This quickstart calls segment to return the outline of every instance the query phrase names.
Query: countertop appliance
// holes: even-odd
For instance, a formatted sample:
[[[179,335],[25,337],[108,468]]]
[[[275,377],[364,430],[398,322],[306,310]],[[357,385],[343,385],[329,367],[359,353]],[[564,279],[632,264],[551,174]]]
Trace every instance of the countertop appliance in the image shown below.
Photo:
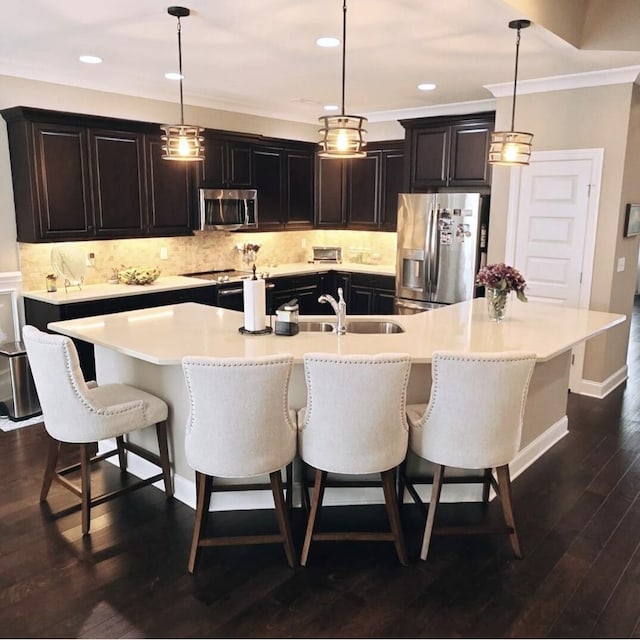
[[[398,216],[395,313],[409,314],[473,298],[475,291],[475,277],[486,251],[486,237],[488,206],[488,198],[478,193],[436,193],[432,194],[398,194]]]
[[[342,247],[336,246],[313,246],[313,263],[342,263]]]
[[[257,190],[219,189],[210,189],[200,188],[199,193],[200,215],[200,230],[231,230],[256,228],[258,220]]]

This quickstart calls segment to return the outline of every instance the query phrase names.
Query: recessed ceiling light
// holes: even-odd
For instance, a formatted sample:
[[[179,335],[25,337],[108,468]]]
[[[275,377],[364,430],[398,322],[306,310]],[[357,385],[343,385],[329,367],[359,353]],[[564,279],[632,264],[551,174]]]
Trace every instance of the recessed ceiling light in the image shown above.
[[[340,40],[335,37],[321,37],[316,40],[317,46],[328,48],[336,47],[340,45]]]
[[[80,57],[79,55],[79,60],[84,63],[91,64],[98,64],[102,63],[102,59],[100,57],[91,55],[81,55]]]
[[[435,89],[437,85],[433,83],[422,83],[418,85],[418,89],[422,91],[431,91]]]
[[[325,111],[336,111],[339,109],[338,105],[334,105],[330,104],[332,105],[325,105],[324,108]]]
[[[182,75],[180,73],[176,72],[168,72],[166,73],[165,74],[165,78],[171,80],[177,80],[184,79]]]

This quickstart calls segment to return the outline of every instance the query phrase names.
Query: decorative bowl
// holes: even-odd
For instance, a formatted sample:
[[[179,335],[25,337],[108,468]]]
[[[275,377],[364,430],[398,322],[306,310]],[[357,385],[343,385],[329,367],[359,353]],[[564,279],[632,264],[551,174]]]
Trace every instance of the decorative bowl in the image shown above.
[[[160,275],[160,269],[156,267],[140,266],[136,266],[132,267],[122,267],[118,272],[118,279],[120,283],[131,285],[143,285],[153,283]]]

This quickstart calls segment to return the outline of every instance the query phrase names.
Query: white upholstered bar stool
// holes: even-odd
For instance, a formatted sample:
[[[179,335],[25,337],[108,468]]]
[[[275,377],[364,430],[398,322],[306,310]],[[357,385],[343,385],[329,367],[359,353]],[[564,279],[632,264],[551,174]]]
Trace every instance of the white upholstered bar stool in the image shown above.
[[[407,564],[406,549],[399,514],[395,484],[397,468],[405,458],[408,440],[408,427],[406,419],[406,392],[410,368],[410,357],[405,354],[389,354],[340,356],[331,354],[314,353],[303,356],[307,391],[307,406],[299,412],[298,451],[304,463],[315,469],[315,481],[301,559],[301,565],[306,565],[312,540],[364,540],[393,541],[401,564]],[[356,476],[366,474],[380,473],[391,532],[315,532],[316,523],[321,507],[328,473]]]
[[[85,382],[74,343],[70,338],[43,332],[27,324],[23,329],[23,337],[43,415],[45,429],[51,438],[40,500],[46,500],[52,481],[56,481],[81,499],[83,535],[89,533],[91,507],[121,495],[163,479],[167,498],[173,495],[167,439],[166,424],[168,406],[162,399],[137,388],[118,383],[99,385],[92,381]],[[134,453],[160,467],[161,472],[148,478],[130,483],[118,490],[96,496],[91,496],[91,464],[118,454],[121,472],[126,472],[126,451]],[[159,456],[127,441],[126,434],[152,425],[156,427],[159,449]],[[56,470],[61,442],[80,444],[80,463]],[[117,448],[93,457],[91,451],[97,441],[116,438]],[[64,476],[80,469],[81,483],[79,487]]]
[[[188,463],[196,472],[197,503],[194,530],[188,565],[189,572],[193,574],[202,547],[228,545],[283,543],[289,565],[293,567],[297,564],[289,516],[284,500],[281,470],[289,466],[296,454],[296,433],[295,414],[288,409],[288,388],[293,362],[293,356],[283,354],[249,358],[184,357],[182,363],[190,405],[185,440],[185,452]],[[269,474],[280,534],[250,535],[219,537],[205,535],[211,495],[216,488],[214,478],[247,478]],[[224,490],[242,490],[260,488],[255,484],[219,486]]]
[[[431,495],[420,557],[426,561],[432,533],[508,533],[515,556],[521,557],[521,550],[513,515],[509,463],[515,458],[520,446],[525,404],[536,357],[534,353],[520,352],[478,353],[446,352],[442,351],[432,354],[432,386],[428,405],[409,405],[407,410],[410,427],[410,451],[435,464]],[[439,530],[434,525],[442,488],[445,467],[485,470],[480,479],[484,484],[483,499],[489,500],[489,482],[501,500],[506,527],[497,528],[488,526],[448,527]],[[407,477],[400,477],[401,496],[405,481],[415,501],[417,496]],[[497,484],[491,471],[496,468]]]

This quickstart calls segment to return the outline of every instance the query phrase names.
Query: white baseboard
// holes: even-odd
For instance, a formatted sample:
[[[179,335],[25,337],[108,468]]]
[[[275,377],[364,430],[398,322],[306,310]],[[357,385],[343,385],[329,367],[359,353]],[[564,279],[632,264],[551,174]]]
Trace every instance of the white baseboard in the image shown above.
[[[583,379],[577,389],[571,388],[571,392],[599,399],[603,399],[612,391],[627,380],[628,376],[628,371],[626,364],[602,382],[599,382]]]

